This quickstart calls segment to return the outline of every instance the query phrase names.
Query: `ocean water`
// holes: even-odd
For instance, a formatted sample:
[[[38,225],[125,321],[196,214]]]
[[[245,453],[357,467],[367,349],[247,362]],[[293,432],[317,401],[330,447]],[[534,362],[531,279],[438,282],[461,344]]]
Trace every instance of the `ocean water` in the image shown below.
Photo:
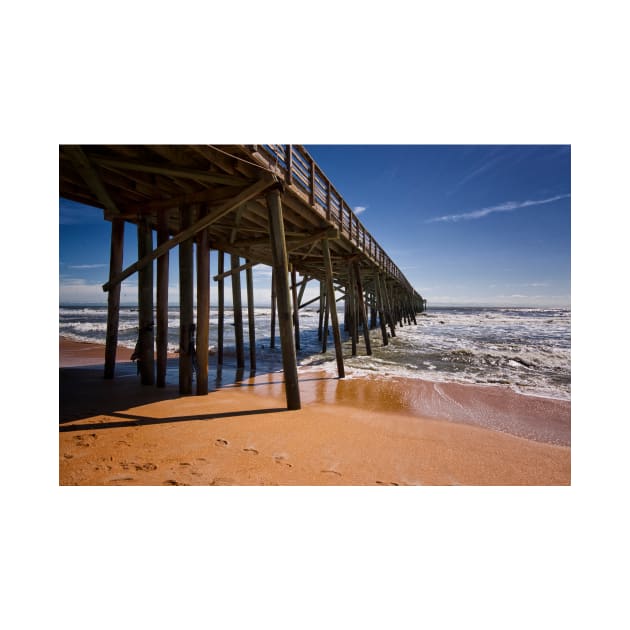
[[[400,376],[435,381],[507,386],[522,394],[570,400],[571,366],[571,309],[513,308],[467,308],[432,308],[417,317],[417,323],[396,328],[396,338],[389,338],[389,346],[383,346],[379,328],[371,331],[373,356],[365,356],[362,336],[358,348],[358,356],[352,358],[348,334],[342,333],[347,379],[374,376],[388,378]],[[101,305],[62,305],[59,310],[59,334],[77,341],[105,343],[106,307]],[[300,366],[319,368],[336,375],[336,366],[332,336],[329,336],[327,353],[322,354],[317,334],[318,318],[317,309],[300,310],[301,348],[297,355]],[[257,308],[255,314],[257,357],[270,369],[281,370],[280,346],[276,328],[276,349],[270,347],[270,308]],[[134,349],[137,337],[137,308],[120,307],[119,344]],[[169,351],[176,352],[179,346],[179,311],[175,305],[169,308]],[[226,364],[233,360],[234,335],[232,310],[225,309],[225,348]],[[210,328],[210,351],[216,348],[217,313],[211,309]],[[248,327],[244,316],[244,334],[247,358]]]

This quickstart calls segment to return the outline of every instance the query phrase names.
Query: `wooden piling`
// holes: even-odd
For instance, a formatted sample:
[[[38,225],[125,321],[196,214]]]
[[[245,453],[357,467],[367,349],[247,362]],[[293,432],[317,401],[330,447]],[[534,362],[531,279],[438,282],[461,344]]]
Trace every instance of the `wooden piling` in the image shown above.
[[[221,366],[223,364],[224,354],[224,280],[223,276],[225,256],[223,251],[217,251],[217,269],[219,277],[217,288],[217,365]]]
[[[168,292],[169,270],[169,251],[157,258],[156,307],[156,360],[157,366],[156,383],[157,387],[165,387],[166,382],[168,344]],[[160,212],[158,218],[157,240],[158,246],[167,241],[169,237],[166,212]]]
[[[243,322],[242,309],[241,285],[240,280],[240,272],[232,273],[231,280],[233,304],[234,327],[236,354],[236,364],[238,369],[242,369],[245,365],[244,350]],[[231,254],[231,269],[235,271],[240,265],[239,255]]]
[[[386,307],[386,316],[388,323],[390,327],[391,336],[396,337],[394,318],[392,302],[390,298],[390,294],[388,289],[386,280],[383,278],[381,278],[382,282],[382,290]]]
[[[210,300],[210,256],[208,230],[203,230],[198,234],[197,243],[197,311],[196,338],[196,358],[197,362],[196,395],[206,395],[208,391],[208,367]],[[207,207],[203,206],[200,211],[199,219],[207,214]]]
[[[329,331],[330,309],[329,302],[327,294],[325,295],[325,312],[323,332],[322,347],[323,347],[322,352],[326,352],[327,348],[327,343],[329,335]]]
[[[296,351],[300,351],[300,340],[299,317],[299,306],[297,293],[296,276],[296,270],[292,266],[291,271],[291,287],[293,311],[293,323]]]
[[[345,372],[343,360],[343,355],[339,325],[337,314],[333,278],[333,272],[328,239],[322,239],[322,247],[326,277],[327,297],[327,304],[330,310],[332,324],[338,374],[338,378],[345,378]]]
[[[324,284],[321,280],[319,283],[320,292],[319,299],[318,322],[318,338],[321,342],[322,339],[324,310],[325,295],[324,290]]]
[[[270,231],[273,263],[273,271],[276,278],[276,284],[278,316],[285,382],[287,405],[289,409],[300,409],[301,407],[295,347],[291,319],[291,313],[290,294],[288,278],[288,260],[284,230],[282,205],[280,192],[277,188],[269,191],[266,196]]]
[[[138,303],[139,323],[138,346],[136,350],[142,385],[153,385],[155,381],[154,346],[153,294],[153,264],[146,266],[139,271],[138,282]],[[138,258],[143,257],[153,249],[151,228],[145,219],[138,223],[137,231],[138,237]]]
[[[304,306],[303,302],[303,298],[307,285],[311,278],[306,276],[302,280],[300,288],[297,301],[298,307],[298,309],[300,309]]]
[[[372,354],[370,335],[363,292],[363,287],[360,272],[360,268],[358,263],[355,260],[353,264],[354,271],[354,275],[357,291],[359,316],[362,324],[366,349],[366,353],[368,356]]]
[[[358,335],[356,311],[356,285],[354,277],[354,271],[351,263],[348,268],[348,282],[347,305],[348,309],[347,318],[351,340],[351,352],[352,356],[357,356],[357,339]]]
[[[247,300],[248,320],[249,351],[250,359],[250,370],[255,373],[256,367],[256,348],[255,323],[253,277],[253,272],[251,267],[247,267],[246,272]],[[247,263],[251,262],[248,259]]]
[[[121,285],[117,284],[110,291],[108,295],[106,339],[104,373],[104,379],[114,379],[118,337],[120,302]],[[111,228],[110,263],[109,276],[110,280],[122,271],[123,258],[124,230],[124,219],[113,218]]]
[[[276,324],[276,306],[277,302],[276,295],[276,282],[275,273],[272,272],[271,287],[271,319],[270,342],[270,348],[275,348]]]
[[[377,306],[379,313],[379,321],[383,343],[384,346],[387,346],[389,342],[386,326],[386,320],[384,300],[380,275],[380,273],[376,273],[375,282]]]
[[[192,347],[193,323],[193,241],[191,236],[179,244],[179,266],[180,310],[180,340],[179,363],[179,393],[183,395],[192,395],[193,365]],[[185,206],[180,209],[181,221],[181,229],[185,231],[192,223],[192,207]]]

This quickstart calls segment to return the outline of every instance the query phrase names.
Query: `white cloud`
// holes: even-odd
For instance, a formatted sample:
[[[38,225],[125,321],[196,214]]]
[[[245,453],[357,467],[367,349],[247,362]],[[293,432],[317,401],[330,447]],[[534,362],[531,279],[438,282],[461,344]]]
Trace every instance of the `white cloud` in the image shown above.
[[[360,214],[367,210],[367,206],[355,206],[354,209],[355,214],[359,215]]]
[[[460,220],[467,220],[483,218],[493,213],[513,211],[527,207],[541,205],[570,197],[570,194],[564,194],[540,200],[528,200],[520,202],[510,201],[500,204],[465,213],[448,215],[428,219],[425,223],[440,222],[456,222]]]
[[[94,264],[72,265],[68,265],[69,270],[70,269],[92,269],[108,267],[106,263],[101,263],[99,264]]]

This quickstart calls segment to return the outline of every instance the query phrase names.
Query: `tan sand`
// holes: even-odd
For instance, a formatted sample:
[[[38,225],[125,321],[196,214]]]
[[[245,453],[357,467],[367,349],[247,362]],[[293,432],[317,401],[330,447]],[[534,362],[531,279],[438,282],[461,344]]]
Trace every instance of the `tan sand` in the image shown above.
[[[350,379],[343,382],[315,371],[300,371],[303,410],[286,411],[281,373],[263,373],[239,383],[227,383],[205,396],[180,397],[174,383],[161,390],[140,385],[126,353],[120,355],[119,375],[113,382],[102,379],[103,347],[60,340],[60,414],[60,485],[509,485],[570,485],[570,403],[520,396],[506,389],[437,385],[419,381]],[[464,409],[457,421],[448,417],[452,409]],[[438,419],[441,408],[446,419]]]

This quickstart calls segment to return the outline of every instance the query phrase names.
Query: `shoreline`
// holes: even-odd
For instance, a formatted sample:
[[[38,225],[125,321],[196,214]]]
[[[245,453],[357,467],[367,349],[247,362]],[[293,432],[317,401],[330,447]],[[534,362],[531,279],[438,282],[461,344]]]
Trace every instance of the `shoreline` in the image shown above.
[[[139,386],[128,348],[121,348],[117,358],[117,378],[110,382],[102,380],[103,346],[76,342],[60,337],[60,485],[425,485],[570,485],[570,402],[519,395],[508,389],[394,379],[335,379],[314,368],[300,368],[301,411],[286,411],[282,373],[259,369],[255,376],[235,374],[230,368],[223,368],[221,382],[212,375],[209,395],[180,397],[175,379],[177,360],[172,360],[166,389]]]

